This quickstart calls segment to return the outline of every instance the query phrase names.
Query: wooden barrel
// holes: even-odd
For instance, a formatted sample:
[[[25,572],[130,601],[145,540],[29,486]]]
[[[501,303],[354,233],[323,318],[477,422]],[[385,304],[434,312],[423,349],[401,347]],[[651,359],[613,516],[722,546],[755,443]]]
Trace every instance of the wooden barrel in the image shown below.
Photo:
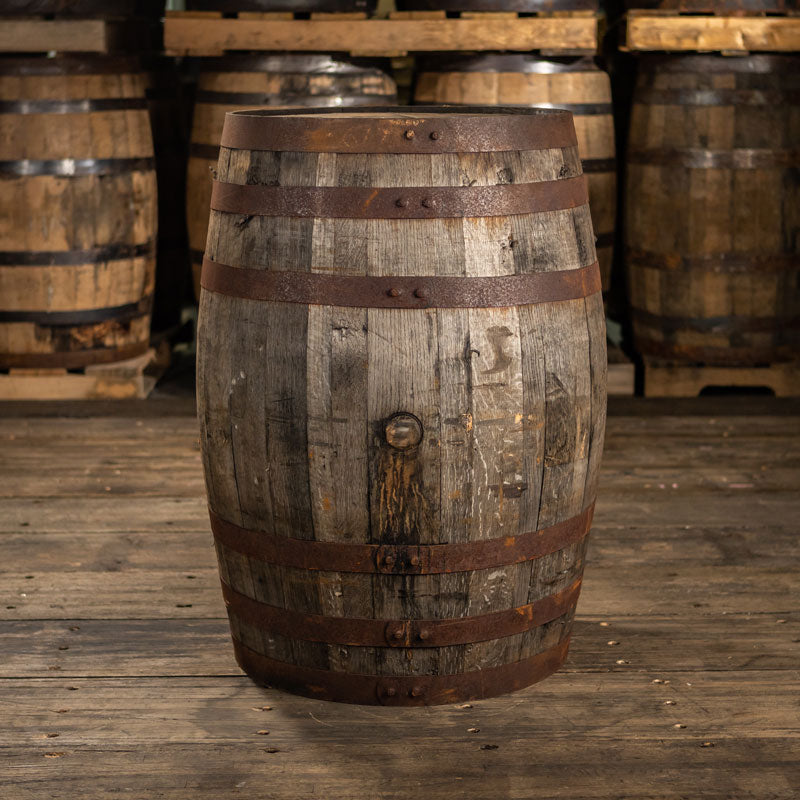
[[[251,677],[304,695],[347,702],[421,706],[490,696],[521,688],[555,671],[566,656],[597,485],[605,418],[605,325],[590,217],[570,113],[550,110],[398,108],[370,112],[240,112],[226,117],[203,272],[198,339],[198,398],[202,448],[211,518],[237,658]]]
[[[599,6],[599,0],[500,0],[438,0],[395,0],[399,10],[444,10],[450,12],[470,11],[485,12],[543,12],[573,10],[597,10]]]
[[[315,12],[333,13],[340,12],[374,12],[378,0],[186,0],[186,8],[190,10],[218,11],[227,12],[253,11],[260,12],[298,12],[302,13]]]
[[[609,291],[616,220],[617,195],[614,126],[609,75],[597,67],[593,58],[543,58],[539,56],[519,54],[491,54],[479,56],[442,56],[420,59],[414,101],[425,105],[435,103],[563,108],[573,112],[583,170],[587,175],[591,213],[604,291]]]
[[[755,365],[796,358],[800,317],[800,59],[795,56],[758,56],[744,57],[702,56],[650,57],[642,61],[634,97],[627,159],[626,258],[635,346],[643,355],[672,361],[714,365]]]
[[[93,57],[0,58],[0,112],[4,134],[0,139],[0,179],[2,186],[0,221],[0,367],[80,368],[91,364],[123,360],[147,351],[155,269],[156,181],[144,76],[133,59]]]
[[[625,5],[629,9],[651,8],[694,13],[706,13],[726,15],[758,15],[767,12],[775,12],[784,13],[798,8],[798,0],[626,0]]]
[[[206,240],[213,171],[217,165],[220,138],[226,113],[238,109],[256,107],[330,106],[335,107],[390,104],[396,101],[396,84],[373,61],[357,60],[313,54],[309,55],[245,55],[202,60],[198,78],[196,103],[192,128],[187,183],[187,217],[195,292],[198,299],[201,264]]]

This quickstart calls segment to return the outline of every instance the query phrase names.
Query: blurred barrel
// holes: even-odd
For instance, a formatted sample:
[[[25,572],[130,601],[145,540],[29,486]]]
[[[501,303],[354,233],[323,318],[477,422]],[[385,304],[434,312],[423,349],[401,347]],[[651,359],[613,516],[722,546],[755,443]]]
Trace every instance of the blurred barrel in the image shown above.
[[[673,361],[721,365],[752,365],[796,358],[800,320],[800,57],[768,55],[738,57],[704,56],[653,56],[642,59],[634,97],[627,159],[626,260],[635,344],[641,354]]]
[[[239,112],[226,117],[203,271],[198,337],[198,409],[208,498],[227,607],[239,663],[254,679],[316,698],[368,704],[428,705],[503,694],[538,681],[558,668],[566,655],[595,497],[605,421],[605,330],[600,278],[572,117],[563,111],[470,109],[448,114],[437,107],[402,107],[371,112]]]
[[[395,0],[399,10],[443,10],[453,12],[466,11],[489,12],[541,12],[575,10],[597,10],[599,6],[599,0],[499,0],[443,0]]]
[[[799,8],[797,0],[626,0],[625,6],[630,9],[647,9],[656,8],[671,11],[728,15],[736,15],[749,14],[758,15],[767,12],[776,12],[781,13]]]
[[[186,0],[186,10],[196,10],[230,12],[248,11],[265,12],[297,12],[301,13],[318,12],[330,13],[343,12],[374,12],[378,0]]]
[[[58,17],[112,18],[157,18],[163,14],[166,0],[3,0],[3,14],[8,15],[34,16],[41,15],[54,15]]]
[[[145,93],[145,77],[134,59],[83,56],[65,57],[0,58],[0,116],[3,131],[0,147],[0,367],[46,367],[79,368],[90,364],[122,360],[142,353],[148,348],[155,265],[156,211],[156,181],[151,132]]]
[[[205,245],[211,192],[211,171],[216,168],[223,123],[227,112],[243,108],[308,106],[313,107],[341,107],[371,105],[391,105],[396,99],[396,86],[393,80],[372,61],[357,60],[313,54],[309,55],[255,55],[233,56],[202,60],[198,79],[196,101],[192,130],[187,182],[187,217],[195,290],[198,297],[200,272]]]
[[[573,112],[583,170],[587,175],[591,213],[604,291],[609,289],[613,255],[617,198],[614,127],[609,76],[589,58],[543,58],[539,56],[518,54],[490,54],[475,56],[437,56],[418,60],[418,74],[414,98],[416,103],[429,104],[433,103],[563,108]]]

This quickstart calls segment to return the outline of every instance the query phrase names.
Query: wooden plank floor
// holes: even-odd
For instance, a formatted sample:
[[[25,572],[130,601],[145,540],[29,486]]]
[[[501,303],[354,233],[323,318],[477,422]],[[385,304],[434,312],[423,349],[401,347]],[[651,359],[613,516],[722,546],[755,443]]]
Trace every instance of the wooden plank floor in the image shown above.
[[[570,659],[562,672],[522,693],[465,706],[402,710],[329,704],[258,688],[233,663],[205,509],[197,432],[189,404],[168,398],[155,405],[173,415],[140,414],[129,404],[114,416],[25,416],[17,405],[0,420],[0,799],[5,800],[77,799],[198,800],[243,797],[268,800],[500,800],[506,798],[787,800],[800,796],[800,584],[798,573],[800,506],[800,408],[781,405],[782,414],[710,415],[708,403],[686,417],[654,413],[665,406],[630,400],[621,415],[611,415],[596,521]]]

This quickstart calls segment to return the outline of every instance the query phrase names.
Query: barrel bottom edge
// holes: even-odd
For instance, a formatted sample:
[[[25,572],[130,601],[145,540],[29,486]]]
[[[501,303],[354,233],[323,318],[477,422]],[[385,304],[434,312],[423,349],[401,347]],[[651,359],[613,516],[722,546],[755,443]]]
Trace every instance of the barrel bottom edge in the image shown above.
[[[254,682],[290,693],[317,699],[352,704],[414,707],[449,704],[490,698],[521,690],[548,677],[559,669],[567,658],[571,634],[567,634],[560,642],[544,651],[521,661],[466,673],[431,676],[391,676],[344,673],[305,667],[275,660],[253,651],[233,636],[234,653],[239,666]]]

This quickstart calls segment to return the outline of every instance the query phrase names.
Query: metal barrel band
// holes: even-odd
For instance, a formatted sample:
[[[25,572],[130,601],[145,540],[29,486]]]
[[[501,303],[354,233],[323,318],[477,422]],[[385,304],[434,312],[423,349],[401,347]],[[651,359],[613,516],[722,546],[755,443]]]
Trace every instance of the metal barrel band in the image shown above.
[[[391,97],[373,94],[357,95],[340,91],[333,94],[314,94],[254,92],[226,92],[203,90],[196,93],[195,102],[199,103],[242,106],[251,105],[281,107],[346,107],[385,104]]]
[[[737,274],[742,273],[776,273],[794,271],[800,271],[800,260],[797,255],[789,253],[751,253],[743,252],[685,255],[677,253],[659,253],[627,248],[625,258],[626,262],[630,267],[668,271],[696,271]]]
[[[447,619],[421,619],[389,620],[343,617],[327,617],[264,604],[238,592],[222,581],[223,597],[228,611],[250,626],[288,638],[348,646],[417,648],[450,646],[499,639],[522,633],[555,620],[573,609],[577,603],[581,582],[579,578],[570,586],[559,592],[523,606],[478,616]]]
[[[659,78],[660,73],[666,72],[675,73],[703,73],[714,74],[723,73],[768,74],[772,76],[790,75],[800,69],[800,60],[797,56],[783,53],[777,54],[759,54],[733,58],[721,57],[717,55],[679,53],[675,54],[643,55],[639,72],[639,80],[651,83]],[[709,0],[709,4],[718,7],[718,1]],[[768,10],[762,6],[761,11]],[[741,5],[737,10],[741,11]]]
[[[767,365],[783,362],[796,361],[798,342],[760,347],[743,347],[686,345],[654,340],[642,335],[634,327],[634,338],[638,351],[643,355],[674,364],[677,358],[682,363],[709,366],[729,366],[733,367]]]
[[[142,97],[124,97],[122,98],[106,98],[66,100],[50,100],[32,99],[0,101],[0,114],[65,114],[147,109],[147,100]]]
[[[231,112],[226,117],[220,145],[233,149],[308,152],[419,154],[486,152],[559,149],[578,145],[571,114],[561,111],[525,108],[460,106],[450,113],[442,106],[368,106],[359,114],[333,114],[327,109],[310,109],[282,111],[255,110]]]
[[[530,183],[487,186],[378,188],[349,186],[339,187],[312,187],[245,185],[214,181],[212,190],[211,209],[221,212],[258,216],[364,219],[428,219],[505,216],[547,212],[574,208],[588,203],[586,180],[582,174],[571,178]]]
[[[648,327],[654,327],[662,331],[672,333],[685,330],[710,333],[729,334],[744,332],[762,332],[794,330],[800,329],[800,316],[774,316],[758,317],[732,314],[728,316],[702,317],[684,317],[655,314],[638,308],[631,308],[630,313],[634,321]]]
[[[0,75],[35,76],[88,75],[115,74],[136,74],[141,72],[141,61],[134,56],[95,54],[84,53],[79,55],[60,54],[54,57],[4,57],[0,62]],[[3,6],[4,13],[9,13],[9,0],[5,0]],[[61,2],[60,6],[63,11],[73,3]],[[41,14],[41,10],[32,12],[36,15]]]
[[[526,687],[545,678],[558,670],[567,657],[570,639],[567,634],[557,644],[542,652],[524,660],[461,674],[410,676],[387,676],[337,672],[295,665],[272,659],[252,650],[234,636],[233,641],[237,662],[248,675],[258,682],[318,699],[369,705],[404,706],[420,706],[435,705],[487,698],[509,693]]]
[[[137,302],[110,307],[78,310],[72,311],[27,311],[23,310],[13,311],[0,310],[0,323],[32,323],[45,327],[73,327],[96,324],[111,321],[122,323],[150,314],[152,309],[153,295],[149,294]]]
[[[64,177],[117,174],[140,171],[155,171],[155,159],[151,157],[142,158],[84,159],[75,159],[71,158],[42,160],[26,159],[0,161],[0,176],[23,177],[41,176],[46,175]]]
[[[800,100],[800,90],[758,89],[664,89],[645,88],[635,90],[634,103],[650,105],[656,105],[737,106],[768,106],[786,103],[797,104]]]
[[[598,262],[578,269],[516,275],[485,277],[437,276],[402,277],[350,276],[291,271],[274,271],[237,267],[219,263],[204,257],[200,284],[205,290],[250,300],[346,307],[400,309],[512,307],[585,298],[602,290]]]
[[[126,360],[143,355],[149,348],[149,341],[145,341],[116,348],[96,348],[80,350],[48,353],[6,353],[0,352],[0,368],[46,368],[79,369],[97,364],[107,364]]]
[[[407,10],[441,10],[460,12],[466,11],[491,12],[497,11],[499,6],[503,11],[512,12],[549,12],[561,10],[571,11],[578,10],[598,10],[598,0],[506,0],[501,5],[494,0],[402,0],[398,5]]]
[[[589,532],[594,508],[593,503],[580,514],[547,528],[507,537],[463,543],[406,545],[382,544],[358,544],[299,539],[268,532],[244,528],[221,518],[209,507],[211,526],[215,539],[226,548],[271,564],[309,570],[397,575],[434,574],[472,571],[510,565],[537,559],[583,540]]]
[[[716,150],[700,148],[682,148],[676,149],[630,150],[627,159],[629,163],[661,166],[706,169],[752,169],[800,166],[800,149],[767,149],[737,148]]]
[[[367,75],[386,78],[386,70],[381,68],[389,65],[388,59],[375,58],[359,58],[306,53],[289,53],[275,54],[251,52],[252,53],[229,53],[222,56],[200,57],[194,60],[198,63],[201,73],[217,73],[246,72],[275,73],[283,75],[298,75],[305,79],[311,76],[354,76],[363,77]],[[219,0],[210,0],[215,10],[219,10]],[[312,0],[318,6],[320,0]]]
[[[610,101],[602,102],[568,103],[537,102],[532,103],[524,103],[506,104],[506,108],[532,108],[560,110],[568,111],[576,116],[613,115],[613,107]],[[460,104],[448,102],[442,104],[458,108]]]
[[[36,266],[40,267],[59,266],[75,266],[102,263],[109,261],[148,257],[152,257],[155,253],[155,242],[151,241],[141,244],[129,244],[125,243],[111,244],[85,250],[43,251],[0,251],[0,266]]]
[[[418,56],[416,60],[418,74],[431,73],[462,73],[466,72],[489,73],[510,73],[545,74],[585,72],[601,72],[592,56],[568,57],[561,61],[523,53],[494,53],[484,55],[448,56],[450,55]],[[576,0],[564,0],[571,5]]]
[[[601,158],[581,159],[582,169],[585,174],[602,173],[616,173],[617,163],[616,158]]]

